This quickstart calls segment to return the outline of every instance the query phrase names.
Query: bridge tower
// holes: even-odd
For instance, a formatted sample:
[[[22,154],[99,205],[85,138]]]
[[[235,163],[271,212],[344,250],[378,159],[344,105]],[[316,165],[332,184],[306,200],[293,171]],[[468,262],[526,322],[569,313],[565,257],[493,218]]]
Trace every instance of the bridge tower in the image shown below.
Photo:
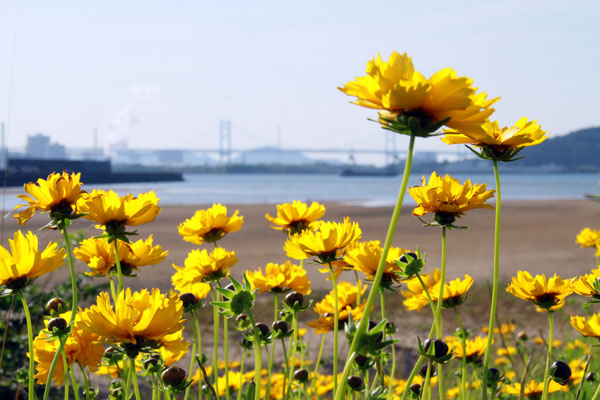
[[[396,134],[392,133],[384,132],[384,147],[385,165],[387,166],[398,162],[398,155],[396,145]]]
[[[231,126],[231,120],[221,120],[219,127],[219,149],[220,159],[221,163],[228,164],[231,162],[232,145]]]

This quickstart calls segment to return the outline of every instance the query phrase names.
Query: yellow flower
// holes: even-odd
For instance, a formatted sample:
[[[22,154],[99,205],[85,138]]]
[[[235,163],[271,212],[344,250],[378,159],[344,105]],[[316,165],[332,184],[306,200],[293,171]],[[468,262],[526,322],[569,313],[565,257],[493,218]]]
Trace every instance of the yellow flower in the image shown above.
[[[346,253],[345,260],[348,264],[352,265],[355,269],[366,274],[366,280],[373,280],[377,270],[383,251],[379,241],[369,241],[367,242],[360,242],[355,245],[348,248]],[[409,253],[411,251],[406,249],[397,247],[390,247],[386,260],[382,284],[389,286],[393,281],[398,281],[398,276],[394,273],[402,271],[395,262],[405,253]]]
[[[146,240],[139,240],[133,243],[128,243],[120,241],[117,244],[122,273],[127,276],[131,274],[133,270],[137,270],[139,267],[158,264],[166,258],[168,252],[163,250],[160,245],[153,246],[153,239],[151,234]],[[114,244],[109,242],[107,238],[90,238],[82,241],[80,247],[74,249],[74,254],[76,258],[85,263],[93,270],[90,272],[86,272],[86,275],[95,276],[103,276],[114,270],[116,264]]]
[[[312,229],[316,226],[315,222],[321,218],[322,218],[325,213],[325,206],[313,201],[310,206],[300,201],[296,200],[291,203],[286,203],[277,205],[277,215],[275,218],[266,213],[265,218],[275,225],[270,227],[277,230],[289,231],[290,234],[298,233],[306,229]]]
[[[473,278],[468,275],[465,275],[465,280],[458,278],[446,284],[444,284],[442,300],[442,307],[447,308],[453,308],[463,303],[466,299],[468,291],[473,284]],[[439,302],[440,281],[430,291],[433,302]]]
[[[600,242],[600,231],[598,230],[588,228],[584,228],[576,237],[576,244],[580,244],[581,248],[593,247],[597,247]]]
[[[104,227],[109,233],[124,226],[138,226],[153,221],[161,210],[157,205],[159,200],[153,191],[135,196],[129,194],[121,197],[113,191],[93,190],[90,194],[84,193],[79,200],[77,204],[78,212],[87,213],[85,217],[96,222]]]
[[[262,269],[255,271],[248,271],[247,278],[250,283],[253,290],[258,289],[260,293],[269,292],[280,293],[288,289],[307,295],[311,293],[311,282],[308,280],[306,270],[301,266],[295,265],[288,261],[283,264],[268,263],[265,268],[265,274],[263,274]]]
[[[462,340],[460,340],[455,337],[451,341],[447,341],[452,346],[452,350],[456,358],[462,359],[466,353],[467,363],[476,362],[481,359],[485,353],[487,346],[487,337],[482,337],[478,336],[471,339],[466,339],[466,352],[463,351],[463,347]]]
[[[571,294],[572,290],[568,282],[564,281],[560,276],[555,275],[548,280],[545,275],[538,275],[534,278],[528,271],[518,271],[517,277],[513,277],[511,282],[507,288],[506,291],[521,299],[533,302],[538,309],[556,310],[564,305],[564,298]]]
[[[512,355],[516,353],[516,347],[512,346],[507,346],[509,347],[504,347],[497,349],[497,355],[501,357],[506,356]]]
[[[289,237],[284,246],[287,256],[293,259],[304,259],[312,257],[318,257],[322,263],[332,261],[335,257],[337,251],[360,239],[362,233],[357,223],[351,223],[349,218],[345,218],[343,223],[319,221],[315,231],[306,230],[302,232]]]
[[[407,310],[421,311],[422,308],[428,304],[428,299],[424,291],[424,289],[416,276],[407,280],[403,281],[407,289],[400,291],[405,298],[403,304]],[[432,274],[426,273],[420,275],[423,282],[428,289],[428,292],[431,293],[432,288],[440,281],[441,277],[440,269],[436,268]]]
[[[342,281],[337,284],[338,292],[338,310],[339,316],[338,320],[341,325],[346,322],[351,314],[354,322],[361,318],[366,304],[366,300],[360,304],[356,304],[359,291],[363,294],[366,290],[365,286],[361,287],[355,286],[348,282]],[[314,311],[319,314],[318,320],[306,323],[315,330],[317,334],[326,333],[334,329],[335,299],[334,290],[331,290],[327,296],[313,307]]]
[[[489,148],[500,154],[510,149],[515,149],[537,145],[547,139],[548,136],[535,121],[527,121],[527,118],[521,118],[511,127],[500,128],[497,121],[492,122],[488,121],[482,125],[483,132],[464,132],[460,129],[455,129],[445,130],[446,135],[442,140],[448,144],[471,144],[480,147]]]
[[[235,251],[230,252],[221,247],[213,249],[210,254],[205,248],[201,251],[196,249],[189,252],[183,268],[173,264],[173,266],[177,271],[172,278],[175,287],[179,287],[197,282],[202,282],[217,281],[225,277],[229,276],[231,267],[237,263],[238,259],[235,255]]]
[[[532,399],[540,399],[543,392],[544,383],[530,380],[525,387],[524,392],[525,397]],[[521,383],[515,383],[512,385],[502,385],[500,390],[505,393],[517,396],[519,396],[521,392]],[[568,391],[568,387],[564,387],[552,380],[550,380],[548,388],[548,393],[552,393],[560,391]]]
[[[586,275],[574,278],[571,280],[570,285],[574,292],[580,295],[594,298],[595,299],[600,299],[600,277],[593,272],[590,274],[586,274]]]
[[[80,173],[73,173],[70,175],[66,172],[54,173],[48,175],[47,179],[38,179],[37,184],[32,182],[24,184],[24,190],[30,195],[16,195],[28,204],[16,205],[15,210],[25,207],[28,207],[14,216],[22,226],[34,215],[36,211],[49,212],[58,212],[65,215],[70,214],[74,211],[73,208],[82,193],[81,189]]]
[[[96,371],[101,362],[104,350],[103,346],[99,343],[99,336],[93,332],[82,330],[79,325],[81,320],[80,312],[75,316],[75,323],[68,336],[64,348],[64,352],[66,357],[67,365],[71,366],[75,362],[79,363],[82,367],[87,368],[92,372]],[[36,363],[36,377],[38,385],[46,383],[52,361],[59,347],[60,342],[57,340],[49,341],[50,337],[45,330],[41,330],[33,342],[34,350],[34,359]],[[52,379],[57,385],[62,385],[65,380],[65,374],[63,361],[56,364]],[[64,320],[69,321],[72,313],[69,311],[60,315]],[[48,320],[45,323],[47,329]]]
[[[214,204],[211,208],[204,210],[199,210],[190,218],[179,224],[178,229],[179,233],[185,241],[201,245],[205,242],[215,242],[223,238],[226,234],[239,231],[243,224],[243,217],[238,215],[239,211],[237,209],[232,216],[227,217],[227,208],[220,204]]]
[[[57,269],[62,266],[66,255],[64,249],[58,249],[58,245],[53,242],[49,242],[45,249],[41,253],[38,247],[38,237],[29,231],[25,236],[20,230],[15,232],[14,239],[9,239],[10,252],[0,244],[0,286],[5,285],[10,289],[18,290],[24,287],[30,280]]]
[[[600,314],[594,314],[587,319],[584,317],[571,315],[570,320],[571,325],[579,332],[584,336],[600,338]]]
[[[494,209],[491,205],[484,203],[493,196],[495,190],[486,190],[486,184],[472,184],[468,179],[463,185],[456,179],[447,175],[443,178],[434,171],[430,177],[428,183],[424,176],[422,186],[416,186],[409,189],[409,193],[418,205],[413,211],[413,215],[418,216],[422,216],[428,213],[432,213],[441,214],[450,217],[460,217],[464,212],[478,208],[483,208]]]
[[[494,328],[493,330],[495,334],[499,334],[506,335],[511,333],[515,331],[517,326],[513,323],[502,323],[499,328]],[[482,333],[488,333],[490,328],[486,325],[481,328]]]
[[[545,346],[547,346],[547,344],[544,338],[540,337],[536,337],[533,339],[534,343]],[[561,347],[563,345],[563,341],[562,340],[558,340],[554,339],[552,343],[552,347],[555,348]]]
[[[135,345],[158,344],[167,336],[178,332],[183,329],[182,319],[183,307],[182,303],[177,296],[167,296],[155,288],[151,293],[146,289],[132,293],[130,287],[118,294],[114,308],[107,292],[100,293],[97,298],[97,304],[83,311],[81,325],[82,329],[97,333],[105,341],[111,343],[130,343]]]
[[[393,52],[388,61],[383,61],[380,56],[367,63],[367,75],[356,79],[339,88],[343,92],[351,96],[357,96],[356,104],[364,107],[382,110],[382,117],[389,119],[394,119],[404,114],[420,114],[436,123],[450,117],[448,126],[453,127],[470,128],[476,132],[480,130],[479,126],[488,119],[493,110],[488,107],[499,99],[485,101],[486,93],[476,94],[476,89],[472,87],[472,80],[465,77],[457,77],[457,73],[451,68],[442,69],[427,79],[422,74],[415,70],[411,58],[406,55]]]
[[[174,364],[183,358],[187,354],[190,343],[183,340],[183,330],[164,336],[157,341],[160,346],[159,351],[162,359],[165,365],[169,366]]]

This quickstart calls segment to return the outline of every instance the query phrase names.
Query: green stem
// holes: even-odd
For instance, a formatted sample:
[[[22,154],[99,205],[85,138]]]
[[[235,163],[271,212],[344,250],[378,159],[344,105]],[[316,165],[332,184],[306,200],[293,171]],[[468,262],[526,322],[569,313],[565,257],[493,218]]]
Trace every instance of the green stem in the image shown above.
[[[71,247],[70,238],[68,234],[66,226],[62,225],[62,232],[64,237],[65,247],[67,251],[67,257],[69,266],[72,291],[72,311],[70,319],[69,326],[73,326],[75,319],[78,309],[78,294],[76,278],[74,267],[74,262]]]
[[[356,304],[360,304],[361,300],[361,282],[358,273],[359,272],[355,269],[353,269],[354,274],[355,276],[357,288],[357,295]]]
[[[217,307],[213,305],[213,354],[212,367],[213,383],[216,392],[219,393],[218,382],[218,353],[219,331],[220,315]],[[213,285],[212,290],[212,296],[213,302],[219,301],[218,297],[218,293]],[[215,244],[216,247],[216,241]]]
[[[432,364],[430,361],[427,366],[426,375],[424,381],[422,389],[421,387],[422,398],[431,398],[430,392],[431,388],[431,374]]]
[[[452,307],[455,313],[460,327],[461,333],[462,350],[461,369],[461,382],[460,391],[462,400],[465,400],[466,388],[465,384],[466,382],[466,363],[467,359],[466,336],[466,331],[463,324],[456,307]]]
[[[28,392],[28,396],[29,400],[33,400],[35,396],[34,391],[34,359],[33,340],[32,323],[29,308],[23,294],[19,291],[19,296],[21,299],[26,319],[27,327],[28,340],[29,352],[29,361]]]
[[[69,371],[65,353],[63,351],[62,355],[63,369],[64,379],[64,383],[65,387],[64,388],[64,400],[68,400],[69,398],[70,387],[69,382],[69,377],[68,373]]]
[[[358,326],[358,329],[350,346],[348,354],[340,382],[346,382],[351,370],[352,363],[356,354],[357,347],[359,342],[365,334],[368,326],[369,312],[373,306],[376,295],[378,292],[383,274],[388,252],[392,242],[397,223],[401,210],[409,179],[414,148],[415,135],[411,133],[407,157],[405,163],[401,186],[388,229],[377,271],[373,280],[366,303],[364,312]],[[345,397],[346,385],[342,384],[335,392],[334,396],[335,400],[341,400]]]
[[[253,314],[249,311],[248,315],[251,320],[252,325],[254,329],[254,341],[255,363],[255,371],[254,377],[255,389],[255,393],[254,400],[260,400],[261,384],[262,357],[261,341],[260,330],[256,326],[256,322]]]
[[[270,398],[271,384],[272,369],[274,361],[274,357],[276,340],[273,340],[271,344],[271,350],[268,363],[268,382],[266,392],[266,399]],[[274,293],[274,321],[278,321],[278,297],[277,293]]]
[[[120,294],[124,287],[123,285],[121,265],[118,252],[118,240],[120,239],[114,238],[114,242],[115,262],[117,271],[118,283],[118,289],[117,293]]]
[[[135,365],[135,359],[131,357],[130,362],[130,372],[132,379],[134,389],[135,397],[136,400],[141,400],[137,379],[137,373]]]
[[[193,334],[194,340],[190,359],[190,363],[188,371],[190,377],[194,376],[194,365],[195,357],[198,356],[197,348],[197,344],[196,319],[195,310],[193,309],[189,312],[192,320],[192,324]],[[191,385],[186,388],[184,400],[188,400],[191,390]],[[201,387],[200,383],[198,387]]]
[[[123,391],[123,398],[129,400],[130,396],[131,378],[130,368],[127,367],[127,362],[123,360],[123,374],[125,378],[124,380]]]
[[[326,337],[326,334],[322,334],[322,338],[316,363],[315,366],[312,376],[311,381],[311,397],[315,397],[316,393],[315,392],[316,389],[315,384],[316,377],[318,373],[318,369],[319,369],[323,351]]]
[[[499,247],[501,200],[501,189],[498,168],[498,164],[497,160],[493,160],[493,165],[496,187],[495,229],[494,232],[494,246],[493,275],[492,294],[490,316],[488,328],[488,336],[483,365],[482,394],[482,399],[487,400],[487,372],[491,356],[493,338],[498,296],[499,276]]]
[[[76,362],[81,372],[82,376],[84,380],[84,385],[86,393],[88,393],[90,389],[89,384],[89,380],[85,370],[81,364],[82,363]]]
[[[225,374],[226,396],[226,400],[230,400],[229,379],[229,373],[228,340],[228,318],[223,316],[223,326],[224,348],[225,370]]]
[[[74,369],[70,366],[68,366],[68,370],[70,373],[70,377],[72,384],[73,388],[74,396],[76,400],[79,400],[79,390],[76,379],[75,380]],[[66,375],[65,378],[66,380]]]
[[[548,388],[550,380],[549,381],[550,364],[552,355],[553,339],[553,318],[552,311],[549,310],[547,311],[548,315],[549,326],[548,345],[547,356],[545,369],[544,376],[544,387],[542,395],[542,400],[547,400],[548,396]]]
[[[293,376],[296,356],[297,351],[298,330],[297,317],[297,312],[293,309],[293,317],[292,322],[293,326],[292,352],[290,362],[290,367],[288,373],[287,388],[284,393],[284,399],[287,399],[289,394],[291,393]],[[334,376],[334,385],[335,383],[335,374]]]
[[[443,225],[442,230],[442,243],[441,266],[440,288],[438,296],[436,311],[437,321],[436,334],[439,339],[441,339],[443,335],[443,324],[442,307],[446,273],[446,253],[447,249],[446,232],[447,228]],[[444,400],[443,379],[443,364],[438,364],[438,389],[440,400]]]
[[[592,398],[592,400],[597,400],[600,395],[600,383],[597,387],[597,388]]]
[[[338,381],[337,383],[338,367],[338,339],[339,323],[339,305],[337,283],[334,271],[330,260],[328,263],[329,266],[334,293],[334,329],[333,368],[333,379],[334,393],[336,392]],[[368,313],[367,309],[365,309],[365,313],[369,314]]]
[[[402,395],[402,400],[406,400],[408,398],[410,391],[410,387],[414,378],[418,372],[425,358],[423,355],[420,355],[412,370]],[[435,320],[431,327],[429,332],[428,339],[432,339],[434,335],[436,325]]]
[[[237,395],[237,400],[241,400],[241,395],[243,391],[244,375],[244,369],[246,353],[246,349],[244,347],[242,350],[242,354],[240,368],[240,372],[239,389]]]
[[[113,303],[116,304],[117,302],[117,295],[112,275],[108,275],[109,279],[111,294],[113,299]]]

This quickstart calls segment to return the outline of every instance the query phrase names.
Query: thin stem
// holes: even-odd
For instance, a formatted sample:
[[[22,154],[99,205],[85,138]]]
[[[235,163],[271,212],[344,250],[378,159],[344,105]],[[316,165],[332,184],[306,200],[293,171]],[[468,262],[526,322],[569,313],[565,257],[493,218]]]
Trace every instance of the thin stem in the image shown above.
[[[330,260],[328,263],[332,280],[334,293],[334,346],[333,353],[334,351],[333,360],[333,379],[334,393],[336,392],[338,381],[337,383],[338,367],[338,345],[339,317],[339,305],[337,283],[334,271]]]
[[[584,370],[582,376],[582,377],[586,377],[586,376],[591,358],[591,353],[589,353],[587,358]],[[579,400],[581,392],[583,385],[583,383],[585,379],[581,379],[577,390],[575,400]]]
[[[196,324],[195,320],[196,320],[195,310],[193,308],[190,313],[192,321],[192,325],[194,341],[193,342],[189,368],[188,371],[190,377],[194,375],[194,358],[198,355],[197,350],[197,343],[196,339],[197,335],[196,328]],[[184,400],[188,400],[191,390],[191,385],[186,388]],[[154,395],[154,390],[153,393]]]
[[[462,400],[465,400],[466,386],[465,387],[466,377],[466,363],[467,359],[466,336],[466,331],[463,324],[457,309],[456,307],[452,307],[455,313],[461,330],[462,353],[461,366],[461,386],[460,391]]]
[[[72,327],[74,323],[78,308],[78,294],[76,278],[74,267],[74,262],[71,247],[70,238],[67,231],[67,227],[62,223],[62,232],[64,237],[65,247],[67,251],[67,256],[69,267],[70,273],[70,277],[72,289],[72,310],[70,319],[69,326]]]
[[[318,373],[318,368],[319,370],[322,355],[324,347],[326,336],[326,334],[322,334],[322,338],[316,363],[315,366],[312,376],[311,381],[311,396],[314,397],[316,393],[315,392],[316,389],[315,384],[316,377]]]
[[[446,233],[447,228],[443,225],[442,230],[442,243],[441,266],[440,286],[436,310],[437,322],[436,333],[437,337],[441,339],[443,334],[443,324],[442,307],[446,273],[446,252],[447,248]],[[438,389],[440,400],[444,400],[443,379],[443,364],[438,364]]]
[[[136,400],[141,400],[137,379],[137,372],[135,366],[135,359],[131,357],[130,362],[130,372],[132,379],[134,390]]]
[[[44,391],[43,400],[47,400],[50,392],[51,384],[51,380],[54,375],[54,372],[61,354],[62,354],[66,341],[64,340],[60,340],[59,347],[53,358],[50,366],[48,375]]]
[[[361,300],[361,282],[358,273],[359,272],[355,269],[353,269],[354,274],[355,276],[357,287],[357,295],[356,304],[360,304]]]
[[[34,359],[33,340],[32,323],[29,308],[23,294],[19,291],[19,296],[21,299],[26,319],[27,327],[28,340],[29,350],[29,368],[28,391],[28,396],[29,400],[33,400],[35,395],[34,392]]]
[[[292,351],[290,362],[290,367],[288,372],[288,376],[287,389],[284,393],[284,399],[286,399],[291,392],[294,369],[297,350],[298,330],[297,317],[297,313],[294,309],[292,312],[293,319],[292,320],[293,327]],[[334,375],[334,386],[335,384],[335,373]]]
[[[600,383],[597,387],[597,388],[592,398],[592,400],[597,400],[600,395]]]
[[[402,395],[402,400],[406,400],[408,398],[410,391],[410,387],[414,378],[418,372],[425,358],[423,355],[420,355],[416,362],[406,383],[404,391]],[[435,325],[436,327],[435,320],[431,327],[429,332],[428,339],[432,339],[434,335],[435,331]]]
[[[7,314],[7,320],[4,332],[3,337],[2,347],[0,353],[0,368],[1,370],[2,366],[7,338],[8,329],[10,324],[12,310],[13,308],[15,296],[11,296],[11,300],[9,308]]]
[[[88,392],[90,388],[89,385],[89,380],[85,370],[79,361],[76,362],[79,368],[81,373],[84,380],[84,385],[86,393]]]
[[[548,396],[549,378],[550,364],[552,355],[553,339],[553,316],[552,311],[549,310],[547,311],[548,315],[549,326],[548,345],[547,356],[545,369],[544,376],[544,389],[542,395],[542,400],[547,400]]]
[[[268,380],[266,392],[266,398],[270,398],[271,384],[272,369],[274,361],[274,357],[276,340],[273,340],[271,344],[271,349],[269,357],[268,366]],[[278,294],[274,292],[274,321],[278,321]]]
[[[213,375],[215,390],[218,394],[219,391],[218,384],[218,353],[219,331],[220,315],[217,307],[213,305],[213,351],[212,370],[211,375]],[[212,296],[213,302],[219,301],[218,293],[213,285],[212,290]],[[215,244],[216,247],[216,241]]]
[[[70,366],[68,366],[68,370],[70,373],[70,377],[72,384],[73,388],[74,396],[76,400],[79,400],[79,390],[76,379],[75,380],[74,369]],[[65,378],[66,380],[66,375]]]
[[[247,314],[251,320],[252,325],[254,329],[254,341],[255,363],[255,371],[254,377],[255,389],[255,393],[254,400],[260,400],[261,388],[261,380],[262,360],[262,356],[261,341],[260,330],[256,326],[256,322],[254,317],[251,312]]]
[[[281,337],[282,348],[283,352],[284,360],[285,368],[284,366],[283,380],[284,396],[285,394],[285,389],[287,386],[287,377],[289,373],[290,365],[289,367],[289,362],[288,351],[286,347],[284,337]]]
[[[116,305],[117,299],[117,295],[114,283],[113,278],[109,273],[109,280],[111,293],[113,300],[113,301]]]
[[[388,252],[392,242],[397,223],[401,210],[409,179],[414,148],[415,135],[411,133],[408,151],[403,173],[402,181],[397,200],[388,229],[377,271],[373,280],[371,289],[370,290],[364,310],[370,310],[373,306],[376,295],[378,292],[383,274]],[[348,351],[348,355],[340,381],[345,383],[351,370],[352,363],[356,354],[357,347],[359,342],[365,334],[368,324],[369,312],[365,312],[362,316],[356,333]],[[346,385],[342,384],[335,392],[334,396],[335,400],[341,400],[345,397]]]
[[[246,350],[244,347],[242,350],[241,364],[240,367],[240,372],[239,389],[237,395],[237,400],[240,400],[241,397],[244,380],[244,367],[246,354]]]
[[[500,226],[501,200],[501,189],[498,168],[498,164],[497,160],[493,160],[493,165],[496,187],[495,229],[494,232],[494,249],[492,295],[491,303],[490,318],[488,328],[488,336],[483,365],[482,394],[482,399],[487,400],[487,372],[489,365],[491,355],[495,321],[498,296],[499,276],[499,248]]]
[[[223,319],[223,330],[224,346],[225,372],[225,378],[226,396],[226,400],[230,400],[229,379],[229,373],[228,340],[228,318],[224,316]]]
[[[122,272],[121,265],[118,252],[118,240],[120,239],[114,238],[115,263],[116,265],[118,281],[118,289],[117,293],[120,294],[124,287],[123,285],[122,276]]]

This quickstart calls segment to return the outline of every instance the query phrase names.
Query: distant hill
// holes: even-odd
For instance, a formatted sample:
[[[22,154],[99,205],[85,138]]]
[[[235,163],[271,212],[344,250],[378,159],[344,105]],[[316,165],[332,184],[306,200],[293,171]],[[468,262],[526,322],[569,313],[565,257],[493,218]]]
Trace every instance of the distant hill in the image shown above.
[[[539,145],[524,149],[520,154],[526,157],[522,160],[518,161],[519,164],[529,166],[538,166],[552,164],[558,166],[567,171],[576,172],[591,172],[600,171],[600,127],[593,127],[572,132],[566,135],[551,137]]]

